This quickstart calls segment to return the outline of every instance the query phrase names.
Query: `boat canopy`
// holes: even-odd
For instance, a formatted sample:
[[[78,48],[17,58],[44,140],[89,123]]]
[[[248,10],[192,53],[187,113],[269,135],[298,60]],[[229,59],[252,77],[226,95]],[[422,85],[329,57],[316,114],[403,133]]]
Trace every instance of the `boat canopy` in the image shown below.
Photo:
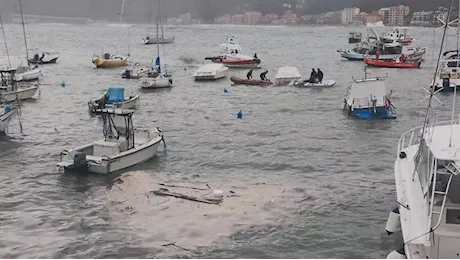
[[[361,108],[368,107],[372,106],[372,100],[376,100],[376,106],[385,106],[384,100],[386,96],[386,89],[384,81],[376,80],[371,81],[367,81],[353,82],[351,86],[350,93],[348,97],[347,103],[350,105],[354,104],[355,107]]]
[[[110,104],[122,102],[125,100],[124,97],[124,88],[109,88],[106,95],[108,96],[108,100],[107,103]]]

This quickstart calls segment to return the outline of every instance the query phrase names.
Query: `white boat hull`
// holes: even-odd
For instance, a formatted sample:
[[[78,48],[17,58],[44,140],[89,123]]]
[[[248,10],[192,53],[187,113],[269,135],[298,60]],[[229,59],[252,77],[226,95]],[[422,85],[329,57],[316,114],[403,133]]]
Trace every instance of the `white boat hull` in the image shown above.
[[[6,132],[8,129],[9,124],[15,113],[17,112],[17,108],[13,108],[12,110],[7,113],[0,115],[0,135],[6,135]]]
[[[300,87],[331,87],[335,85],[336,83],[336,81],[332,80],[326,80],[326,81],[314,83],[306,82],[305,81],[301,82],[295,84],[295,86]]]
[[[40,78],[41,74],[41,70],[37,67],[38,68],[34,68],[21,73],[17,73],[15,76],[15,81],[19,82],[20,81],[32,81],[37,80]]]
[[[128,168],[147,161],[153,158],[157,154],[158,148],[163,138],[161,135],[159,135],[150,139],[144,144],[136,144],[135,148],[119,153],[113,156],[96,156],[86,155],[87,171],[102,174],[108,174]],[[92,148],[96,143],[93,143],[82,147],[67,151],[64,151],[61,155],[61,162],[57,165],[67,171],[75,171],[73,160],[75,152],[84,151]],[[135,130],[135,135],[138,140],[141,135],[147,136],[146,131]]]
[[[169,44],[174,43],[175,39],[175,37],[167,38],[157,38],[156,37],[147,39],[146,38],[142,39],[142,43],[146,45],[151,44]]]
[[[160,76],[159,76],[155,78],[144,77],[140,79],[139,83],[139,87],[143,89],[152,89],[165,88],[169,88],[173,86],[172,83],[172,78]]]
[[[18,88],[18,90],[14,91],[12,91],[0,92],[0,101],[5,102],[12,102],[18,99],[19,100],[25,100],[30,99],[34,97],[39,87],[37,86],[31,86],[33,87],[22,88]]]

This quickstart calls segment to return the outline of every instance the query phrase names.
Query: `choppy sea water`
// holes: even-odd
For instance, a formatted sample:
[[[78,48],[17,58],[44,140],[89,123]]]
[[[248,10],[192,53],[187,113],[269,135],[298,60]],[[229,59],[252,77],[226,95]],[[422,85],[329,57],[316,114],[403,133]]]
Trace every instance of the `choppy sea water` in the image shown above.
[[[414,44],[430,48],[420,70],[370,69],[374,76],[388,75],[387,87],[391,89],[398,119],[390,121],[361,121],[350,119],[340,110],[348,83],[353,77],[363,77],[364,63],[343,61],[335,50],[347,47],[347,32],[357,28],[334,27],[272,27],[220,26],[168,27],[165,34],[177,36],[175,44],[164,46],[164,59],[173,73],[176,86],[171,91],[141,92],[141,106],[134,116],[135,125],[145,127],[162,127],[168,148],[151,161],[127,170],[132,178],[124,189],[106,189],[117,175],[61,174],[55,166],[63,149],[75,147],[101,138],[102,119],[88,114],[86,102],[102,95],[108,87],[122,86],[136,92],[138,82],[120,79],[122,69],[96,70],[91,62],[91,54],[106,51],[130,52],[132,60],[147,64],[156,56],[155,46],[141,46],[141,38],[154,32],[152,28],[135,25],[127,28],[99,25],[32,24],[26,26],[30,49],[59,52],[59,64],[42,67],[43,78],[40,99],[23,103],[22,116],[24,134],[19,133],[18,120],[14,120],[10,128],[10,137],[0,139],[0,257],[24,258],[190,257],[239,258],[383,258],[401,242],[395,237],[387,237],[384,228],[389,211],[395,206],[393,163],[398,138],[408,129],[420,124],[426,103],[419,103],[426,94],[420,86],[429,84],[433,75],[440,35],[427,28],[411,28],[410,32],[416,39]],[[257,53],[272,78],[279,66],[294,65],[307,77],[312,68],[321,68],[325,73],[325,79],[337,79],[337,86],[329,89],[301,89],[290,87],[258,87],[230,86],[229,80],[207,83],[193,83],[192,74],[207,56],[217,54],[219,45],[227,34],[234,34],[248,56]],[[163,210],[143,197],[158,180],[231,189],[242,196],[227,198],[220,210],[188,201]],[[5,25],[11,55],[24,55],[21,26]],[[439,95],[445,106],[435,105],[441,118],[448,119],[452,95]],[[127,213],[119,203],[127,201],[134,210]],[[231,70],[230,75],[245,76],[245,70]],[[246,113],[242,121],[235,118],[240,108]],[[170,241],[187,249],[165,246]],[[66,88],[59,86],[62,81],[66,82]],[[231,93],[223,93],[223,88],[228,88]]]

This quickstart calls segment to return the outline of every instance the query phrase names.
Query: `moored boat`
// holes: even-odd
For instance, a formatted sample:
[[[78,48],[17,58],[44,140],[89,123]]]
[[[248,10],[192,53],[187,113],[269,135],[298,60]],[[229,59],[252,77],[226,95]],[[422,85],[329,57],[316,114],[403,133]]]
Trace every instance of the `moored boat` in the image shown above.
[[[196,71],[194,72],[193,76],[196,82],[197,81],[210,81],[220,79],[227,77],[229,68],[223,64],[218,64],[210,63],[204,65]]]
[[[88,104],[89,111],[92,113],[100,113],[104,109],[135,109],[139,106],[140,94],[133,95],[129,95],[126,99],[125,94],[125,88],[109,88],[106,94],[102,97],[98,99],[89,101]]]
[[[333,87],[336,83],[336,81],[334,80],[324,80],[321,82],[311,82],[308,80],[301,80],[294,83],[294,86],[299,87]]]
[[[277,73],[275,76],[275,84],[279,86],[283,86],[291,84],[293,84],[297,81],[301,79],[301,75],[296,67],[292,67],[286,66],[287,67],[282,67],[278,69]]]
[[[15,70],[0,70],[0,102],[12,102],[18,100],[25,100],[30,99],[35,97],[39,87],[38,82],[37,84],[23,83],[19,83],[12,79],[16,78],[15,74]]]
[[[74,171],[83,172],[87,171],[95,173],[108,174],[148,161],[156,155],[160,143],[164,140],[162,132],[158,127],[153,131],[144,129],[134,128],[132,117],[134,110],[110,109],[103,109],[101,112],[104,123],[103,129],[104,139],[73,149],[62,151],[60,158],[60,162],[56,165],[65,171]]]
[[[362,38],[362,33],[358,32],[350,32],[349,35],[348,42],[351,43],[357,43],[361,42]]]
[[[349,115],[359,119],[395,119],[396,117],[393,113],[393,109],[394,107],[387,92],[384,80],[377,78],[367,78],[367,74],[364,79],[357,80],[353,80],[347,91],[347,95],[344,101],[343,110],[347,112]]]
[[[169,38],[162,37],[156,38],[158,37],[152,37],[148,36],[142,39],[142,43],[145,45],[154,44],[169,44],[174,43],[175,39],[175,37],[174,36]]]
[[[105,53],[105,54],[101,56],[97,55],[93,55],[92,62],[97,68],[112,68],[126,66],[128,62],[128,57],[130,56],[119,55],[121,54],[115,54]]]
[[[133,67],[132,68],[128,68],[121,74],[122,78],[129,79],[140,79],[141,77],[153,75],[157,72],[156,71],[153,67],[146,66],[142,66],[138,63],[135,63]]]
[[[220,55],[210,57],[206,57],[205,60],[210,60],[215,63],[221,63],[225,65],[230,68],[258,68],[261,62],[255,53],[253,57],[242,54],[242,50],[241,45],[236,42],[234,36],[227,36],[226,40],[220,46]]]
[[[246,79],[233,76],[229,79],[236,85],[242,85],[261,86],[266,86],[271,85],[274,83],[268,79],[267,80],[251,79]]]
[[[364,61],[367,65],[376,67],[395,68],[420,68],[421,62],[421,60],[415,61],[408,61],[402,62],[398,60],[389,61],[365,58]]]
[[[41,55],[37,53],[35,54],[34,55],[32,59],[29,59],[29,62],[33,64],[37,64],[41,65],[48,64],[52,64],[56,63],[59,57],[58,55],[49,53],[50,52],[43,52]]]

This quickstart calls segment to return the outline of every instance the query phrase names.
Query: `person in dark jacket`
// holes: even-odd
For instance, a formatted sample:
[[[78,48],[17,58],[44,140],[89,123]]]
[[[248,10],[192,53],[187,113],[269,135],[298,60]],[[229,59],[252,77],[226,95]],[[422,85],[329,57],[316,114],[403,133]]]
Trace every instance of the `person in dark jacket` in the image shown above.
[[[318,68],[317,71],[317,77],[320,83],[322,83],[322,82],[324,75],[322,71]]]
[[[268,72],[268,70],[267,70],[262,73],[260,75],[261,80],[265,80],[263,81],[267,80],[266,76]]]
[[[247,74],[247,78],[249,81],[252,77],[252,74],[253,70],[252,68]]]
[[[315,83],[317,77],[317,73],[313,67],[310,77],[309,82],[311,83]]]

